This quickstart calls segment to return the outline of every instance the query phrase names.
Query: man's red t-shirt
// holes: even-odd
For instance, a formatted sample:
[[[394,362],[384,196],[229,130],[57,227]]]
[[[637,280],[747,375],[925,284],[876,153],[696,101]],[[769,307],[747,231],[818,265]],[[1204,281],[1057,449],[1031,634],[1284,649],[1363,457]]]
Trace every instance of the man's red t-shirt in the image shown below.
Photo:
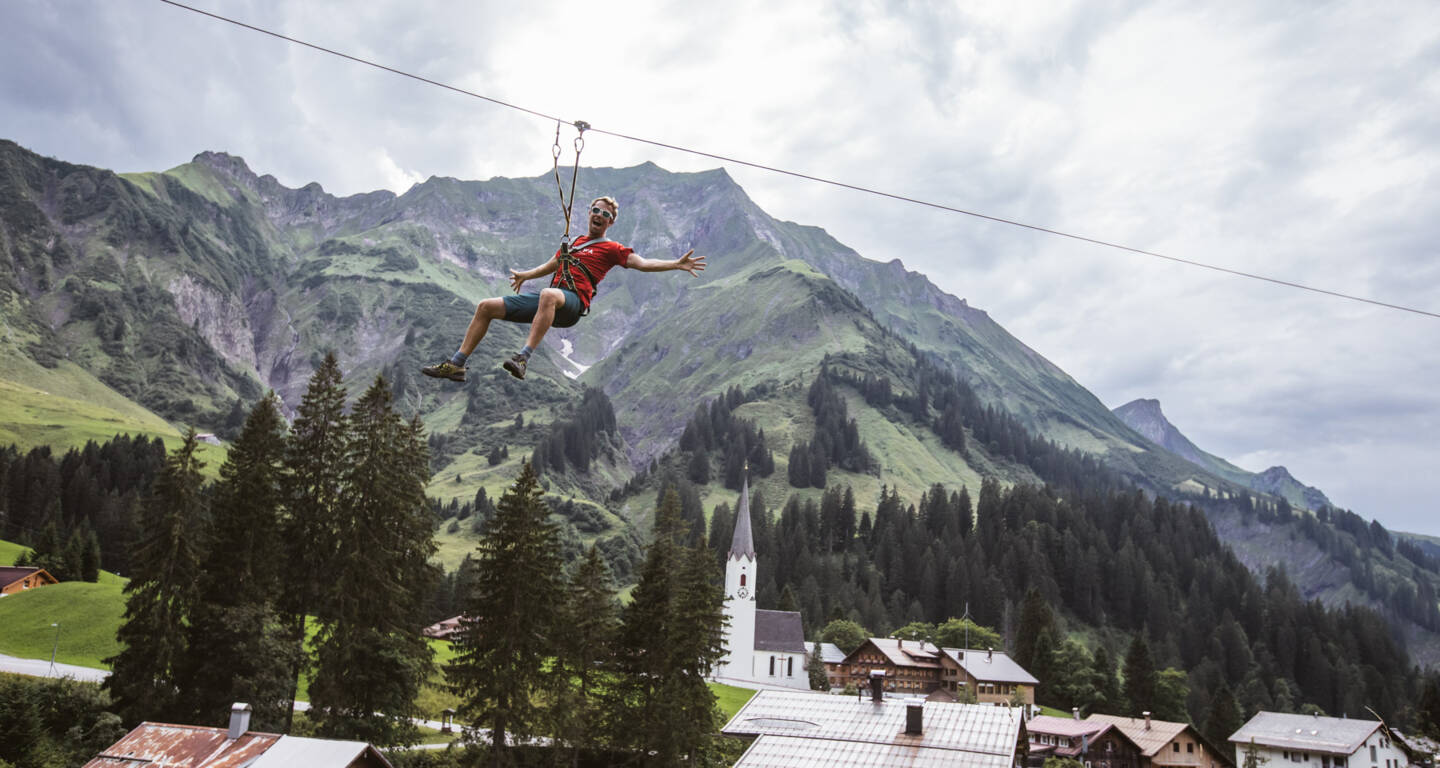
[[[579,269],[571,270],[577,294],[586,308],[589,307],[599,283],[610,269],[616,266],[627,267],[628,257],[634,250],[615,241],[601,241],[589,247],[584,247],[589,238],[582,235],[571,246],[571,252],[586,268],[594,278],[595,284],[591,283],[585,272]],[[566,268],[562,265],[552,277],[551,287],[564,287],[561,274]],[[558,248],[555,257],[560,257]]]

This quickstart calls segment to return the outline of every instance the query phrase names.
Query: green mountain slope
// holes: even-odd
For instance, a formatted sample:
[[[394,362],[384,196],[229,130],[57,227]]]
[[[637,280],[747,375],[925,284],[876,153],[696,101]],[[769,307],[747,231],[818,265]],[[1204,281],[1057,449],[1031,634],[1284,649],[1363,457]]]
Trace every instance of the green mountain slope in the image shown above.
[[[247,404],[271,388],[293,409],[319,356],[335,350],[353,394],[384,373],[404,410],[424,417],[431,433],[434,496],[464,503],[484,487],[493,498],[554,424],[572,414],[584,384],[603,389],[614,406],[620,430],[588,475],[556,474],[550,490],[596,509],[606,527],[581,538],[620,534],[653,504],[653,482],[612,500],[610,494],[673,450],[694,409],[730,389],[765,389],[739,412],[765,430],[778,470],[759,484],[776,504],[791,492],[784,475],[790,446],[816,437],[805,394],[826,355],[846,354],[857,371],[891,372],[898,392],[916,364],[910,345],[965,382],[986,403],[1059,446],[1096,456],[1143,490],[1231,497],[1248,488],[1223,467],[1199,466],[1145,439],[1078,383],[975,308],[898,263],[867,260],[819,229],[775,220],[754,204],[723,170],[678,175],[652,165],[582,170],[577,196],[615,195],[622,209],[610,236],[653,258],[672,258],[692,247],[709,259],[702,278],[613,270],[602,285],[592,314],[575,328],[553,331],[521,384],[498,372],[498,362],[521,344],[523,327],[497,322],[471,362],[470,379],[463,387],[421,378],[417,368],[453,352],[479,298],[506,293],[508,269],[539,265],[557,247],[560,231],[550,177],[472,181],[433,177],[398,196],[385,191],[337,198],[315,183],[295,190],[251,171],[241,159],[210,151],[164,173],[116,174],[41,157],[0,140],[0,359],[16,361],[0,372],[15,404],[0,409],[0,426],[20,442],[71,445],[109,429],[163,433],[191,423],[206,431],[223,431],[237,401]],[[963,455],[945,446],[928,420],[870,406],[853,388],[840,388],[879,468],[869,473],[835,473],[830,481],[852,485],[862,505],[878,498],[881,485],[914,495],[934,483],[975,488],[984,476],[1007,484],[1038,479],[1028,462],[999,446],[975,445]],[[48,409],[38,391],[83,402]],[[446,548],[456,560],[469,542],[462,528]],[[702,490],[707,505],[730,497],[714,482]],[[486,455],[500,446],[509,458],[492,466]]]

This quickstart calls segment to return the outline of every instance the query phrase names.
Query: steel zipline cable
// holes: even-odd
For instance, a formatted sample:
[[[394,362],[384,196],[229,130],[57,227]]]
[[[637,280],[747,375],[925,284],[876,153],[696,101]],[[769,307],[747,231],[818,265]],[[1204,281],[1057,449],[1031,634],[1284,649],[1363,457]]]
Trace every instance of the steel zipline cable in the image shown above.
[[[1439,319],[1440,313],[1376,300],[1197,261],[1163,254],[1117,243],[915,198],[718,154],[607,130],[586,124],[584,130],[624,140],[703,157],[926,207],[949,212],[1119,250],[1278,285]],[[172,0],[158,0],[163,3],[295,44],[437,87],[482,100],[554,122],[580,125],[584,121],[567,121],[562,118],[471,91],[298,39]]]

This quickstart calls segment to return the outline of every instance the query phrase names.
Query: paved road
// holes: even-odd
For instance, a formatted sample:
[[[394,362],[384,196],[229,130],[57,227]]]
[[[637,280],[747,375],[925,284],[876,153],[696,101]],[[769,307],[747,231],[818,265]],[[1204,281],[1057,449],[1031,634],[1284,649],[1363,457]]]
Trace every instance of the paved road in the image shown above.
[[[23,659],[0,654],[0,671],[39,677],[71,678],[88,682],[101,682],[110,674],[107,670],[57,663],[52,666],[48,660],[40,659]]]

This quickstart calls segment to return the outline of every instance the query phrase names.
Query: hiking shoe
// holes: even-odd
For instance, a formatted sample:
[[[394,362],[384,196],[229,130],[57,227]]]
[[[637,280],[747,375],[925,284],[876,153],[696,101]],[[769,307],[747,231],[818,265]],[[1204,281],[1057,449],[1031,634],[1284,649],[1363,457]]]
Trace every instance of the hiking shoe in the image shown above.
[[[461,366],[457,366],[447,360],[432,366],[426,366],[421,369],[422,373],[431,377],[448,379],[459,382],[465,382],[465,367]]]
[[[513,376],[518,379],[524,379],[526,367],[528,360],[526,356],[517,353],[508,360],[503,363],[503,368]]]

